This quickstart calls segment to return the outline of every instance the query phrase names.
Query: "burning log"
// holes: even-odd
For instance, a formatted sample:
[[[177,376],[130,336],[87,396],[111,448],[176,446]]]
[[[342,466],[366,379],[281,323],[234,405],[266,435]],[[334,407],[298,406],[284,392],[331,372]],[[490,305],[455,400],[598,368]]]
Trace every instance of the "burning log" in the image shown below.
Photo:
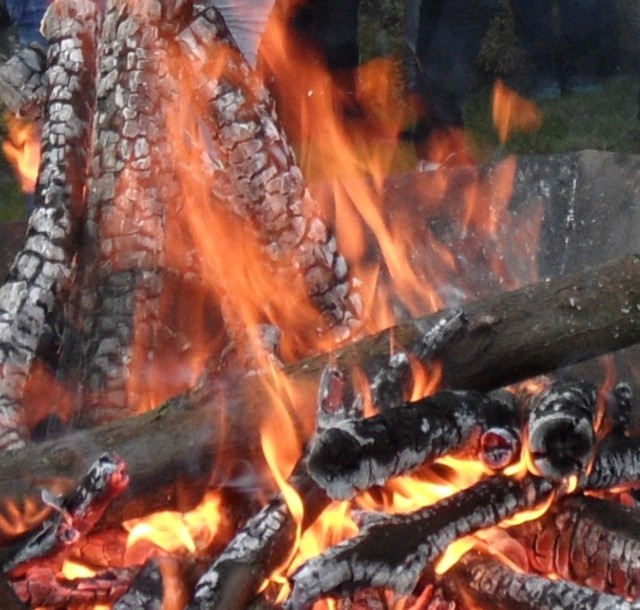
[[[310,448],[308,467],[310,476],[335,499],[348,499],[358,491],[383,484],[392,477],[411,471],[446,454],[479,456],[482,451],[482,439],[485,433],[501,429],[514,440],[519,437],[520,422],[513,397],[506,392],[490,395],[469,391],[442,391],[433,396],[363,420],[351,419],[326,430],[313,438]],[[511,458],[517,458],[520,449],[517,445],[511,453]]]
[[[69,546],[88,533],[101,518],[110,503],[125,490],[128,481],[123,462],[109,455],[103,455],[91,468],[73,493],[61,500],[44,492],[45,500],[54,510],[54,514],[25,538],[3,562],[3,571],[14,577],[24,574],[34,562],[45,557],[60,563]]]
[[[305,186],[304,178],[276,114],[270,93],[253,71],[233,40],[214,1],[194,2],[192,22],[178,35],[178,41],[188,61],[196,95],[207,110],[204,120],[212,135],[211,148],[214,196],[220,201],[230,206],[235,214],[249,221],[260,242],[268,260],[275,262],[276,273],[281,275],[287,271],[289,261],[301,272],[308,293],[323,315],[328,326],[338,331],[338,336],[345,339],[358,324],[362,311],[362,303],[348,275],[347,262],[337,250],[336,241]],[[223,56],[224,69],[220,69],[220,62],[211,62],[214,52]]]
[[[618,490],[640,488],[640,436],[628,437],[615,434],[610,434],[600,443],[589,474],[584,477],[581,484],[585,489],[592,490],[616,489]]]
[[[2,383],[0,387],[0,449],[12,449],[22,446],[27,435],[20,411],[23,388],[40,338],[71,270],[71,261],[82,202],[93,93],[94,48],[96,20],[95,4],[87,0],[81,0],[72,6],[65,2],[53,2],[42,25],[52,42],[48,50],[47,92],[42,139],[42,157],[35,197],[35,209],[30,218],[26,239],[12,266],[7,280],[0,290],[0,301],[3,309],[0,318],[0,364]]]
[[[19,116],[34,120],[40,117],[46,96],[46,87],[43,79],[46,68],[46,50],[36,43],[23,47],[15,54],[0,66],[0,98],[4,103],[9,111]]]
[[[168,607],[184,608],[184,589],[182,585],[183,575],[177,561],[170,558],[159,558],[148,561],[139,572],[127,592],[119,598],[113,606],[113,610],[161,610]]]
[[[78,260],[78,268],[70,296],[71,322],[64,332],[61,350],[60,374],[78,378],[74,419],[81,427],[111,421],[129,415],[142,399],[135,392],[142,384],[131,383],[132,368],[137,363],[133,340],[144,346],[144,354],[155,352],[159,329],[159,299],[162,292],[165,230],[168,199],[177,195],[171,149],[164,120],[168,102],[176,88],[166,70],[169,34],[175,33],[177,23],[149,5],[111,0],[107,2],[98,40],[97,108],[92,137],[93,145],[87,187],[87,213]]]
[[[255,596],[261,584],[289,555],[296,538],[298,523],[284,495],[281,491],[239,531],[197,583],[191,610],[243,610]],[[344,374],[330,362],[321,377],[316,408],[317,429],[321,430],[328,425],[334,425],[344,418],[357,416],[358,406],[345,407],[344,399],[347,392],[344,383]],[[322,488],[309,476],[307,467],[308,455],[304,454],[287,480],[287,484],[295,491],[301,503],[302,517],[299,527],[303,530],[313,523],[330,503],[330,499]]]
[[[523,547],[529,561],[529,567],[542,574],[554,573],[565,579],[591,587],[597,590],[633,599],[640,597],[640,513],[635,509],[614,502],[591,497],[568,496],[553,504],[542,517],[507,529],[507,533]]]
[[[246,376],[241,383],[225,384],[215,370],[207,369],[194,389],[174,398],[153,412],[89,430],[74,432],[61,439],[40,444],[3,457],[0,463],[0,497],[20,503],[27,498],[39,499],[39,488],[56,484],[70,490],[100,453],[113,452],[125,459],[131,480],[129,490],[108,514],[115,521],[176,505],[178,481],[188,480],[193,494],[190,504],[195,506],[206,485],[224,484],[224,479],[210,477],[215,464],[229,460],[261,460],[257,454],[259,427],[271,404],[265,375]],[[634,304],[640,300],[640,262],[636,256],[628,256],[602,266],[466,305],[462,327],[421,363],[426,367],[442,361],[442,387],[458,389],[492,389],[640,341],[640,314]],[[444,312],[415,320],[353,343],[327,355],[311,358],[285,368],[283,373],[298,387],[316,391],[322,371],[330,359],[346,374],[348,383],[357,386],[350,375],[357,366],[371,380],[388,367],[392,342],[410,354],[423,353],[423,338],[456,313]],[[595,460],[591,486],[606,487],[624,474],[616,464],[621,450],[610,447],[615,476],[606,475],[607,469],[597,463],[606,460],[605,454]],[[312,401],[300,401],[293,410],[299,419],[302,438],[310,437],[316,408]],[[640,472],[637,443],[621,438],[621,446],[628,446],[626,461]],[[528,338],[523,348],[522,337]]]
[[[595,433],[594,426],[597,413],[598,397],[597,387],[593,384],[585,382],[557,382],[530,397],[528,407],[529,415],[526,427],[527,447],[535,467],[540,475],[559,480],[572,474],[584,472],[591,461],[595,447]]]
[[[335,546],[304,564],[293,576],[293,590],[285,606],[290,610],[304,610],[320,597],[342,595],[362,586],[387,586],[402,594],[410,594],[422,572],[445,550],[448,544],[460,537],[493,525],[516,513],[539,504],[554,493],[554,486],[548,481],[527,475],[521,481],[497,475],[486,479],[459,493],[413,513],[387,516],[378,515],[370,522],[365,524],[358,535]]]
[[[640,602],[628,602],[624,598],[600,592],[562,580],[552,580],[538,576],[517,573],[499,562],[482,553],[472,552],[466,554],[447,575],[459,592],[473,603],[488,608],[531,610],[555,610],[559,608],[574,610],[637,610],[640,606]]]

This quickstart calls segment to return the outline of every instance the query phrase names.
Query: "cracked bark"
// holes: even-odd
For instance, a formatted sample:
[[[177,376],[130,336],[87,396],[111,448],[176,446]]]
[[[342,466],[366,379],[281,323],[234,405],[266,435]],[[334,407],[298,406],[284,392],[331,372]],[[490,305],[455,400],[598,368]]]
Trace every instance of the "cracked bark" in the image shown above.
[[[287,270],[290,263],[302,275],[307,293],[323,315],[326,326],[343,340],[358,324],[362,309],[361,301],[348,274],[346,261],[338,251],[336,241],[305,186],[303,176],[277,117],[269,92],[240,53],[214,3],[205,1],[194,3],[194,19],[179,33],[178,40],[190,68],[196,96],[205,107],[204,120],[213,137],[209,143],[210,169],[213,175],[213,194],[217,200],[225,202],[236,215],[249,223],[275,273],[290,281],[295,277]],[[217,52],[218,62],[209,60]],[[315,331],[327,330],[321,327]]]
[[[528,475],[520,481],[507,477],[495,476],[486,479],[452,496],[423,509],[407,514],[379,515],[364,525],[358,535],[335,546],[305,563],[293,576],[292,592],[284,607],[288,610],[303,610],[310,607],[318,598],[326,596],[341,596],[363,586],[389,587],[404,595],[411,593],[423,571],[457,538],[494,525],[518,512],[537,505],[553,493],[553,483]]]
[[[612,593],[630,599],[637,599],[640,595],[640,514],[637,509],[624,506],[619,503],[591,497],[565,497],[555,504],[539,519],[508,528],[506,532],[522,546],[529,561],[529,568],[542,574],[555,573],[562,578],[608,593]]]
[[[42,156],[35,197],[36,208],[30,218],[24,245],[14,261],[7,281],[0,289],[0,362],[2,377],[0,388],[0,449],[13,449],[23,445],[26,435],[20,411],[23,389],[41,334],[70,274],[76,234],[82,203],[93,100],[93,75],[96,19],[94,3],[81,0],[72,7],[62,1],[53,2],[43,21],[44,33],[52,40],[48,50],[47,92],[42,139]]]
[[[85,426],[112,421],[127,416],[144,402],[144,377],[147,361],[153,358],[159,327],[159,303],[163,282],[164,241],[166,204],[177,192],[173,178],[172,156],[162,118],[166,109],[166,99],[173,95],[172,80],[166,70],[167,46],[167,29],[176,27],[174,22],[164,23],[159,7],[131,4],[121,0],[110,0],[107,4],[99,40],[97,90],[97,109],[93,131],[93,151],[88,182],[87,216],[79,254],[78,269],[71,296],[71,318],[75,327],[64,333],[60,373],[79,377],[74,420],[78,425]]]
[[[44,77],[46,69],[46,61],[47,51],[38,44],[34,43],[23,47],[15,54],[0,66],[0,97],[9,111],[21,117],[33,120],[40,118],[46,97],[46,82]]]
[[[542,577],[517,573],[486,555],[477,553],[467,553],[447,575],[447,579],[451,579],[470,601],[484,608],[496,608],[503,610],[514,608],[521,610],[553,610],[560,608],[571,610],[637,610],[640,606],[640,602],[630,602],[621,597],[596,591],[592,589],[561,580],[552,580]]]

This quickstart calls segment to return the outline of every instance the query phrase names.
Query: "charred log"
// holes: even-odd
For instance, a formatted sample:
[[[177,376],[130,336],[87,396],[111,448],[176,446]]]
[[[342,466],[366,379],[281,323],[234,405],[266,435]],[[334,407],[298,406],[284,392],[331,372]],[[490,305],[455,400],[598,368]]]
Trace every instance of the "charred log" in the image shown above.
[[[0,98],[4,103],[9,111],[19,116],[34,120],[40,117],[46,96],[46,88],[44,76],[46,69],[46,50],[36,43],[23,47],[3,64],[0,67]]]
[[[388,516],[380,515],[365,525],[356,537],[339,544],[306,563],[294,574],[292,593],[285,606],[290,610],[302,610],[309,607],[319,598],[325,596],[339,596],[363,586],[387,586],[402,594],[409,594],[414,588],[419,577],[445,549],[447,545],[457,538],[496,524],[509,516],[538,504],[553,494],[553,485],[545,480],[529,476],[520,481],[500,476],[494,476],[437,503],[413,513]]]
[[[25,538],[9,556],[5,556],[3,563],[3,571],[13,577],[21,575],[36,561],[46,557],[60,565],[64,554],[81,537],[86,535],[101,518],[109,504],[126,489],[128,481],[124,465],[120,460],[109,455],[103,455],[90,469],[75,491],[66,497],[61,499],[43,491],[44,500],[54,509],[53,515]]]
[[[13,264],[7,281],[0,289],[0,363],[2,380],[0,386],[0,450],[22,446],[27,435],[20,411],[23,389],[39,340],[49,316],[71,271],[71,262],[83,198],[89,133],[93,106],[93,81],[96,16],[94,3],[83,0],[71,6],[65,2],[56,1],[50,6],[43,23],[44,31],[51,40],[48,51],[47,92],[42,139],[42,159],[36,188],[35,209],[30,218],[26,239]]]
[[[128,591],[113,605],[113,610],[162,610],[164,597],[164,588],[163,577],[161,567],[159,561],[151,560],[140,570]]]
[[[582,484],[585,489],[593,490],[612,489],[634,489],[640,487],[640,436],[629,437],[612,434],[604,439],[599,445],[589,474],[584,477]]]
[[[351,498],[357,491],[383,484],[392,477],[409,472],[446,454],[478,457],[483,450],[481,442],[483,435],[493,429],[504,428],[515,439],[519,434],[520,424],[514,398],[506,392],[490,395],[469,391],[444,391],[432,396],[363,420],[348,420],[321,433],[312,439],[308,463],[309,474],[335,499]],[[517,458],[518,450],[512,457]]]
[[[322,313],[328,327],[337,330],[338,337],[345,338],[358,325],[362,309],[361,299],[354,289],[345,260],[337,250],[337,244],[319,210],[305,186],[303,176],[287,138],[276,116],[273,102],[267,88],[256,76],[236,45],[213,1],[206,0],[194,4],[192,21],[177,37],[189,65],[197,96],[206,109],[205,120],[213,136],[211,147],[214,197],[232,208],[235,214],[249,222],[261,243],[267,259],[273,262],[276,273],[283,276],[291,262],[302,275],[307,293]],[[223,58],[222,62],[207,61],[214,53]]]
[[[567,580],[630,599],[637,599],[640,595],[640,514],[638,510],[614,502],[591,497],[567,496],[556,503],[539,519],[508,528],[508,535],[518,542],[526,552],[530,569],[543,574],[554,573]]]
[[[140,403],[140,380],[131,380],[131,370],[140,356],[134,352],[134,343],[141,345],[141,353],[153,355],[159,330],[159,301],[163,283],[164,238],[167,201],[177,193],[171,150],[163,121],[167,103],[173,92],[171,75],[166,73],[168,34],[177,27],[175,20],[166,21],[160,11],[148,5],[109,0],[106,5],[98,46],[97,107],[92,136],[93,145],[87,187],[87,212],[78,259],[78,268],[70,297],[70,326],[63,336],[60,374],[78,378],[75,406],[75,420],[80,425],[103,423],[129,415]]]
[[[555,383],[530,397],[528,407],[528,420],[526,426],[527,445],[533,464],[540,475],[559,480],[572,474],[584,472],[591,461],[595,447],[595,422],[597,413],[598,397],[597,387],[593,384],[585,382],[560,382]]]
[[[632,603],[621,597],[600,592],[562,580],[552,580],[538,576],[517,573],[485,554],[473,552],[465,555],[447,575],[447,578],[453,580],[457,588],[471,603],[472,607],[495,608],[506,610],[517,608],[521,610],[553,610],[560,608],[571,610],[635,610],[640,607],[640,602]]]
[[[279,493],[239,531],[197,583],[191,610],[243,610],[256,594],[261,584],[289,555],[296,538],[298,524],[283,494]],[[334,424],[345,418],[361,415],[357,401],[347,408],[344,401],[345,395],[353,393],[345,387],[345,375],[330,362],[321,376],[316,405],[316,428],[322,430],[326,424]],[[302,504],[303,519],[299,526],[302,531],[313,523],[330,503],[330,499],[308,474],[307,468],[308,456],[304,454],[286,481],[297,494]]]

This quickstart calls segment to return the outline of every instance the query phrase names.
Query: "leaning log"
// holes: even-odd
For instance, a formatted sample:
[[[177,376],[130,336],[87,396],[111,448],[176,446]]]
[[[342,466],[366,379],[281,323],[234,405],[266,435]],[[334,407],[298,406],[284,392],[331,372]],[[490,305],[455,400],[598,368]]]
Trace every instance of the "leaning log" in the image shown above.
[[[114,452],[126,462],[130,478],[129,489],[108,513],[115,520],[169,507],[187,508],[198,502],[200,493],[210,484],[225,484],[217,465],[253,461],[260,455],[259,432],[262,419],[273,415],[267,374],[253,375],[226,382],[207,369],[194,389],[170,400],[153,412],[66,436],[3,456],[0,466],[0,496],[5,502],[39,498],[41,488],[52,488],[61,493],[72,488],[101,453]],[[640,256],[631,255],[579,273],[563,276],[465,306],[459,327],[437,346],[436,357],[442,364],[441,388],[491,389],[640,342]],[[316,393],[320,377],[330,358],[346,372],[357,366],[371,380],[389,365],[392,345],[411,354],[424,354],[424,337],[433,338],[433,328],[455,317],[455,312],[445,311],[397,326],[327,354],[304,360],[283,369],[297,391],[308,399],[290,405],[303,439],[309,438],[313,425]],[[432,355],[422,363],[427,368],[435,362]],[[188,498],[178,491],[189,489]]]

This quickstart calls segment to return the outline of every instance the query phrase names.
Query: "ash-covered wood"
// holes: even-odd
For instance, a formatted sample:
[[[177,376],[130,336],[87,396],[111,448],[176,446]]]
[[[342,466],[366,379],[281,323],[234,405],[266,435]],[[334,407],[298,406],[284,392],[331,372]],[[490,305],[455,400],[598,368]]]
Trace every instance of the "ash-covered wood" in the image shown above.
[[[338,251],[336,240],[305,186],[303,176],[277,116],[269,91],[255,74],[233,40],[213,0],[194,2],[193,18],[177,37],[191,72],[197,95],[207,111],[204,120],[214,137],[210,143],[211,169],[213,173],[213,193],[217,199],[230,207],[236,215],[250,223],[261,244],[267,260],[271,260],[278,275],[286,277],[290,264],[303,278],[307,293],[323,314],[327,326],[335,331],[339,338],[346,338],[358,324],[362,311],[361,297],[355,291],[345,260]]]
[[[46,96],[45,72],[47,51],[38,43],[33,43],[19,49],[15,54],[0,66],[0,98],[9,111],[19,116],[33,120],[41,116]]]
[[[351,498],[357,491],[383,484],[392,477],[411,471],[446,454],[471,455],[477,457],[481,451],[482,434],[493,428],[501,427],[511,431],[516,438],[521,428],[513,396],[506,393],[486,394],[469,391],[443,391],[432,396],[363,420],[348,420],[313,437],[309,452],[308,467],[310,475],[335,499]]]
[[[409,594],[414,588],[419,577],[445,549],[447,545],[457,538],[493,525],[518,512],[537,505],[553,493],[553,484],[543,479],[527,476],[520,481],[507,477],[495,476],[484,480],[469,488],[430,506],[412,513],[387,516],[381,514],[365,525],[357,536],[341,543],[307,562],[294,574],[292,592],[285,605],[286,610],[303,610],[310,607],[319,597],[343,595],[363,586],[387,586],[402,594]]]
[[[42,139],[42,155],[35,196],[35,209],[30,218],[26,239],[12,266],[7,280],[0,290],[0,449],[14,449],[23,445],[27,436],[22,417],[21,408],[23,390],[40,337],[71,270],[71,262],[85,186],[86,158],[94,97],[93,85],[95,59],[96,11],[94,2],[83,0],[73,3],[57,0],[50,7],[43,22],[43,31],[51,42],[48,49],[47,92]]]
[[[42,608],[64,610],[75,608],[84,608],[93,607],[98,604],[109,604],[124,594],[130,587],[138,571],[138,567],[107,570],[90,577],[72,579],[60,578],[56,570],[46,567],[34,567],[25,578],[13,584],[19,598],[31,608]]]
[[[79,379],[75,403],[75,421],[82,426],[95,425],[128,416],[144,399],[144,375],[157,343],[163,275],[165,224],[169,201],[178,195],[172,152],[164,119],[168,101],[176,90],[166,67],[169,35],[175,33],[178,20],[165,20],[158,5],[117,0],[108,0],[98,41],[97,108],[92,137],[93,147],[87,186],[87,213],[78,260],[78,269],[70,297],[71,323],[66,330],[62,342],[61,373]]]
[[[624,506],[617,502],[582,496],[567,496],[552,505],[542,517],[507,529],[509,536],[520,543],[529,561],[529,568],[541,574],[555,573],[562,578],[591,587],[599,591],[615,594],[630,599],[640,598],[640,513],[637,509]]]
[[[640,607],[640,602],[631,603],[622,597],[600,592],[562,580],[553,580],[535,575],[517,573],[485,554],[472,552],[465,555],[447,575],[447,579],[453,580],[457,588],[470,602],[470,606],[489,609],[510,610],[517,608],[523,610],[636,610]]]
[[[540,475],[559,480],[572,474],[584,472],[593,456],[596,435],[594,430],[598,403],[598,390],[596,385],[586,382],[557,381],[531,396],[528,401],[528,417],[526,425],[527,446],[533,464]]]
[[[61,499],[43,491],[43,498],[54,510],[53,514],[16,546],[15,552],[9,551],[3,561],[2,570],[14,577],[23,575],[34,563],[46,558],[60,564],[69,547],[90,531],[100,519],[111,502],[125,491],[128,481],[124,464],[119,458],[109,455],[103,455],[91,468],[74,492]]]
[[[582,486],[586,489],[598,490],[609,489],[634,489],[640,487],[640,436],[628,437],[616,434],[610,434],[598,446],[591,470],[583,479]]]
[[[127,592],[114,603],[112,610],[162,610],[163,606],[164,590],[162,573],[158,561],[151,560],[147,562],[139,572]]]

